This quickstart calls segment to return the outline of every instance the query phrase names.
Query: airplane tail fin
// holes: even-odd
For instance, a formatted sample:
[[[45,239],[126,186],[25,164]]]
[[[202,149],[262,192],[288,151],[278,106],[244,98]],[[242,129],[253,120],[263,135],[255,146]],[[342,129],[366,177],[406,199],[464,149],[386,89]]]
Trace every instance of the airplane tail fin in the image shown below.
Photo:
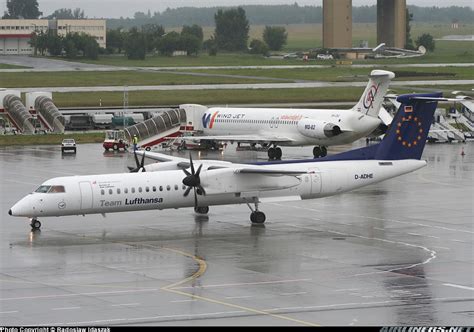
[[[374,117],[378,117],[379,111],[382,105],[384,97],[387,92],[390,82],[395,76],[393,72],[381,70],[373,70],[369,76],[369,81],[366,88],[359,101],[354,107],[353,109],[364,114]]]
[[[431,93],[427,94],[412,94],[400,95],[397,99],[401,104],[399,109],[393,120],[387,133],[375,152],[374,159],[383,160],[410,159],[420,159],[424,148],[437,105],[437,101],[442,97],[442,93]]]

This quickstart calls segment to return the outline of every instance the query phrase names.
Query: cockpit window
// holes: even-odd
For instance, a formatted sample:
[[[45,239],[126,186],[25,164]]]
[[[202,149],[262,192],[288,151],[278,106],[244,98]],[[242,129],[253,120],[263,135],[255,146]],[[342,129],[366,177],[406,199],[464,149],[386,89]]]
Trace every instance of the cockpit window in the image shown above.
[[[65,190],[64,186],[48,186],[42,185],[36,190],[34,191],[37,193],[64,193],[65,191]]]
[[[51,186],[51,189],[47,192],[50,193],[64,193],[65,191],[65,190],[64,186]]]
[[[41,186],[37,189],[34,191],[37,193],[47,193],[51,187],[52,186],[45,186],[43,185]]]

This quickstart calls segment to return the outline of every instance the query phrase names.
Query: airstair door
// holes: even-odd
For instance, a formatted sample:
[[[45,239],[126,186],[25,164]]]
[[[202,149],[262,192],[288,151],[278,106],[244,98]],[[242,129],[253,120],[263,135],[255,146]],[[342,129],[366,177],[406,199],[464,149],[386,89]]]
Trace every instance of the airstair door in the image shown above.
[[[92,188],[90,182],[85,182],[85,181],[79,183],[81,195],[81,210],[83,210],[92,209],[93,205],[93,195]]]
[[[313,168],[309,170],[309,171],[311,179],[311,194],[317,194],[321,192],[321,188],[322,184],[321,174],[317,168]]]

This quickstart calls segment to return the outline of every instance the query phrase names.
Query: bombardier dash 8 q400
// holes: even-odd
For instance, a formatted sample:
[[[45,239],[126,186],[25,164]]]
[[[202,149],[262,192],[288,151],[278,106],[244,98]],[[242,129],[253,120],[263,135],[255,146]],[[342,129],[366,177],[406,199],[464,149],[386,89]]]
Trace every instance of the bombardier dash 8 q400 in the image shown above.
[[[352,108],[348,110],[316,109],[262,108],[232,108],[216,107],[207,109],[202,117],[202,135],[190,136],[181,139],[196,142],[202,141],[229,142],[259,144],[265,147],[269,147],[267,151],[269,159],[281,159],[282,151],[279,146],[299,146],[316,145],[312,151],[315,158],[327,156],[327,146],[347,144],[376,132],[378,136],[383,134],[391,119],[390,115],[381,107],[390,82],[396,76],[392,72],[381,70],[373,70],[369,76],[369,81],[358,103]]]
[[[425,161],[420,160],[438,101],[442,99],[440,93],[402,95],[397,98],[401,105],[387,133],[381,143],[318,159],[282,161],[248,164],[240,164],[222,161],[208,160],[194,161],[162,154],[141,151],[142,161],[131,173],[59,177],[48,180],[18,202],[9,211],[10,215],[30,218],[32,229],[38,229],[41,225],[38,217],[96,214],[144,210],[194,207],[197,213],[207,213],[211,205],[247,204],[251,210],[250,220],[254,223],[263,223],[267,217],[259,208],[259,204],[264,202],[309,199],[335,195],[372,184],[414,171],[426,165]],[[149,157],[162,162],[144,166],[144,153]],[[188,195],[193,190],[195,195]]]

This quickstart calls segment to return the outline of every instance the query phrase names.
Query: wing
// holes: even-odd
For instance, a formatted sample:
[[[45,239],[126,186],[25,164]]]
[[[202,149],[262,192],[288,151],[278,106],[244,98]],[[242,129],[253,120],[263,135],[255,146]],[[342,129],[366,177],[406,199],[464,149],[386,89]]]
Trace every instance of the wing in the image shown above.
[[[269,142],[287,143],[295,141],[292,139],[287,137],[277,136],[250,135],[221,135],[219,136],[191,136],[181,137],[180,139],[197,142],[203,140],[207,140],[225,142],[240,142],[246,143]]]

